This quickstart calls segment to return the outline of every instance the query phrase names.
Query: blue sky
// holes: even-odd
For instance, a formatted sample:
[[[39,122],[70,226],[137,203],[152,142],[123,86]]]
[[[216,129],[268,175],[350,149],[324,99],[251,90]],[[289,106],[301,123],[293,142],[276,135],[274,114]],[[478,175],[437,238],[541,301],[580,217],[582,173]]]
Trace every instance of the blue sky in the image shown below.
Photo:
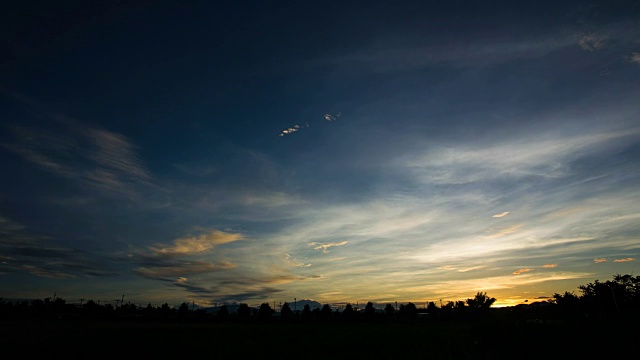
[[[199,303],[285,301],[306,298],[326,303],[459,300],[484,290],[502,306],[538,300],[591,281],[638,271],[640,200],[640,88],[640,7],[634,1],[502,3],[487,4],[407,2],[236,2],[224,5],[196,2],[188,4],[121,2],[98,5],[39,3],[14,5],[2,15],[2,61],[0,65],[0,160],[0,298],[60,297],[111,300],[124,295],[133,302]]]

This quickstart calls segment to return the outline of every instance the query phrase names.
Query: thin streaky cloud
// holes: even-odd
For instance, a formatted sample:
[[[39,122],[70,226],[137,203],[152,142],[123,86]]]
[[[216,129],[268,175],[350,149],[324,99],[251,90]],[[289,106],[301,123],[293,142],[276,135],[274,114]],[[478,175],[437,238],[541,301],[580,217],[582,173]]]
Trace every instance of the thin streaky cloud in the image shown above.
[[[57,176],[77,181],[106,192],[123,194],[131,196],[136,195],[134,184],[150,185],[151,176],[142,164],[136,152],[135,147],[128,138],[121,134],[95,127],[90,127],[65,118],[65,120],[55,123],[57,128],[47,129],[34,127],[14,126],[8,126],[13,133],[13,142],[3,144],[4,147],[17,154],[25,160],[53,173]]]
[[[296,267],[304,268],[305,267],[311,267],[312,265],[311,263],[307,263],[300,261],[288,254],[284,254],[285,258],[285,263],[291,266]]]
[[[208,251],[209,250],[216,246],[237,241],[244,239],[243,235],[238,233],[230,233],[217,230],[212,230],[201,235],[181,238],[174,240],[172,245],[159,245],[151,247],[150,248],[155,255],[189,255]]]
[[[30,265],[24,265],[23,268],[31,273],[31,274],[42,277],[54,279],[62,279],[73,278],[76,276],[58,271],[53,271],[34,266]]]
[[[541,267],[546,268],[555,268],[559,265],[555,264],[545,264]]]
[[[633,258],[628,257],[630,258],[618,259],[612,261],[618,263],[619,263],[635,261],[637,259]]]
[[[495,233],[485,236],[487,238],[492,238],[490,239],[502,237],[516,232],[525,224],[518,224],[503,229]]]
[[[330,122],[334,121],[339,118],[341,117],[341,113],[335,114],[337,115],[331,115],[333,114],[326,113],[324,116],[324,118],[325,120]]]
[[[596,263],[600,263],[607,262],[607,259],[605,258],[595,258],[594,261]]]
[[[341,241],[343,242],[324,243],[312,242],[307,245],[312,246],[314,246],[314,250],[318,250],[323,252],[324,253],[329,253],[328,248],[333,247],[342,246],[348,243],[348,241]]]
[[[485,268],[485,266],[473,266],[475,267],[471,267],[457,270],[458,272],[462,272],[462,273]]]
[[[584,50],[591,51],[595,51],[601,49],[606,45],[605,41],[607,37],[593,34],[589,34],[581,37],[578,41],[579,46]]]
[[[533,271],[535,269],[531,268],[523,268],[518,270],[517,270],[512,273],[514,275],[519,275],[524,273]]]
[[[287,128],[281,131],[282,132],[278,135],[281,137],[292,134],[298,131],[302,128],[301,126],[296,124],[296,125]]]
[[[213,263],[201,261],[179,261],[181,262],[163,264],[160,266],[140,267],[133,269],[135,274],[151,279],[162,280],[180,278],[186,278],[187,275],[209,273],[221,270],[236,268],[235,264],[228,262]]]
[[[509,211],[505,211],[507,212],[503,212],[498,214],[493,215],[492,217],[496,218],[500,218],[505,216],[509,214]]]

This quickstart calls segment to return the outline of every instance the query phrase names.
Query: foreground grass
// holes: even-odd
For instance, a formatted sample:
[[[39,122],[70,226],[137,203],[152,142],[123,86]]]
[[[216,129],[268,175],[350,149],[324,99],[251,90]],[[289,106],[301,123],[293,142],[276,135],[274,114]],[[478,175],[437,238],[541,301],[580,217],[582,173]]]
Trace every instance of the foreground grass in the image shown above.
[[[271,323],[172,323],[117,321],[92,321],[77,320],[54,320],[1,322],[0,339],[3,358],[118,359],[140,358],[144,359],[165,358],[231,359],[244,358],[329,359],[478,359],[515,358],[522,359],[590,357],[602,348],[608,358],[638,354],[637,335],[638,323],[620,319],[609,321],[550,324],[519,322],[439,323],[297,323],[293,324]]]

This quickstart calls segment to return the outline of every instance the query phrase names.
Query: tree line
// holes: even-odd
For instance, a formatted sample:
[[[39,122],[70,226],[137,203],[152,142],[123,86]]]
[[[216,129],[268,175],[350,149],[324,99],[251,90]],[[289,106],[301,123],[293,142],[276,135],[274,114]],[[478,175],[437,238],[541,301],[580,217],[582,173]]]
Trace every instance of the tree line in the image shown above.
[[[13,303],[0,300],[0,319],[84,318],[91,319],[125,319],[187,321],[248,322],[252,321],[275,322],[335,322],[380,321],[432,321],[479,320],[497,316],[504,316],[516,318],[561,319],[599,318],[620,316],[637,315],[640,311],[640,276],[624,275],[617,274],[613,278],[602,283],[598,280],[578,287],[581,293],[577,295],[568,291],[562,294],[555,293],[551,299],[530,304],[498,309],[491,308],[496,299],[480,291],[475,296],[464,301],[450,301],[439,305],[430,301],[423,308],[419,308],[412,302],[398,305],[388,304],[382,309],[375,309],[373,302],[368,302],[363,310],[355,309],[352,304],[348,304],[342,309],[334,309],[328,304],[312,309],[308,304],[300,311],[293,311],[289,304],[285,302],[278,313],[266,302],[257,307],[252,307],[242,302],[233,313],[227,305],[222,305],[214,313],[201,308],[195,309],[184,301],[177,309],[165,303],[160,306],[139,306],[129,302],[115,307],[109,303],[102,305],[91,300],[80,305],[67,303],[63,298],[48,298]]]

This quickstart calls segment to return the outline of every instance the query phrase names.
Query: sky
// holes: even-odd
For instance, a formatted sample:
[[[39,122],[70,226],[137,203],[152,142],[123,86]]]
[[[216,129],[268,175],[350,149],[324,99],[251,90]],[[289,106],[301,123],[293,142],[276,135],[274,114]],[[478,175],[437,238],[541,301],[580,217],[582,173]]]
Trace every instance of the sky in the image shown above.
[[[639,274],[640,245],[640,4],[636,1],[471,2],[459,1],[295,1],[174,2],[170,1],[49,2],[25,1],[9,5],[0,17],[0,297],[87,299],[159,304],[191,301],[203,306],[236,302],[255,304],[309,299],[324,303],[442,302],[470,298],[480,291],[496,298],[497,307],[543,300],[598,279],[604,282],[616,274]]]

